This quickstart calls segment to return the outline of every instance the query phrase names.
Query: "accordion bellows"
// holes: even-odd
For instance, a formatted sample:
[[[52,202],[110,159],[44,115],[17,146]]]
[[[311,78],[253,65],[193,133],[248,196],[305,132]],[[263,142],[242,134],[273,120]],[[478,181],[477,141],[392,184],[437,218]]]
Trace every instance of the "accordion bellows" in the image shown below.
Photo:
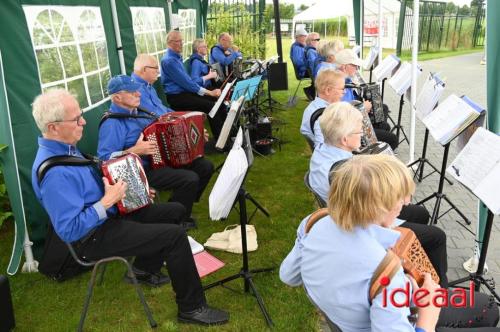
[[[203,123],[206,116],[201,112],[170,112],[162,116],[156,121],[152,123],[143,130],[144,137],[149,141],[157,142],[157,152],[151,156],[151,168],[156,169],[167,166],[177,168],[188,165],[198,158],[204,156],[204,128]]]
[[[424,273],[430,273],[433,280],[437,283],[439,283],[440,279],[428,257],[413,231],[409,229],[401,227],[397,227],[396,230],[400,232],[401,236],[394,247],[393,250],[400,259],[405,272],[410,274],[415,280],[420,287],[423,283],[424,279]]]
[[[149,205],[152,201],[149,195],[149,187],[146,175],[142,166],[142,161],[137,155],[130,153],[117,158],[111,159],[103,163],[101,167],[103,174],[108,180],[110,184],[114,184],[120,180],[120,179],[127,183],[126,197],[117,203],[118,210],[121,215],[129,213]]]

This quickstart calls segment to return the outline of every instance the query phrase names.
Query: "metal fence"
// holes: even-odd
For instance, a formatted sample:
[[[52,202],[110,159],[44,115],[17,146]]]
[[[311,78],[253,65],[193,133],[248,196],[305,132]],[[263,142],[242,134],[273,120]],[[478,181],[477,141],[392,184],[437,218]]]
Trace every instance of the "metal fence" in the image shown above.
[[[233,37],[233,41],[242,51],[245,57],[264,58],[265,54],[265,32],[263,26],[263,22],[265,6],[265,0],[210,0],[207,15],[207,30],[205,38],[209,46],[216,45],[219,34],[223,32],[229,32]]]
[[[420,3],[419,32],[419,52],[433,52],[443,50],[449,50],[466,49],[484,45],[485,29],[485,9],[483,4],[477,7],[472,7],[469,13],[464,15],[458,10],[454,13],[446,12],[447,7],[446,3],[434,1],[423,1]],[[400,15],[400,28],[398,32],[397,51],[397,55],[406,54],[411,52],[412,43],[413,19],[413,1],[409,0],[402,0]]]

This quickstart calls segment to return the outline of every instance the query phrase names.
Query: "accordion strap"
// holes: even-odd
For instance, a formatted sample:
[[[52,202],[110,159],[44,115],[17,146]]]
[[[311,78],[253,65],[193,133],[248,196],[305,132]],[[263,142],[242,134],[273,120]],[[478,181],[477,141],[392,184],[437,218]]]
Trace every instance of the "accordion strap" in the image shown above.
[[[317,221],[328,215],[328,211],[327,208],[321,208],[312,213],[309,218],[306,224],[305,228],[305,232],[306,234],[310,232],[311,229]]]
[[[63,155],[50,157],[41,163],[37,170],[37,174],[38,184],[42,181],[45,175],[52,167],[59,166],[91,166],[96,164],[100,161],[95,157],[87,154],[83,154],[84,158],[72,156]]]
[[[316,109],[311,116],[310,121],[310,127],[313,134],[314,134],[314,127],[315,123],[323,113],[325,109],[325,107],[321,107],[323,108]]]
[[[110,112],[108,111],[104,113],[99,123],[99,128],[104,122],[105,121],[110,118],[122,119],[131,118],[140,118],[156,120],[159,118],[155,113],[150,111],[138,108],[137,109],[138,113],[145,113],[143,114],[134,114],[118,113]]]
[[[389,249],[383,259],[379,264],[376,269],[372,277],[370,282],[369,295],[369,299],[370,305],[373,300],[386,286],[384,278],[386,278],[390,281],[399,270],[402,267],[400,258],[396,255],[392,249]]]

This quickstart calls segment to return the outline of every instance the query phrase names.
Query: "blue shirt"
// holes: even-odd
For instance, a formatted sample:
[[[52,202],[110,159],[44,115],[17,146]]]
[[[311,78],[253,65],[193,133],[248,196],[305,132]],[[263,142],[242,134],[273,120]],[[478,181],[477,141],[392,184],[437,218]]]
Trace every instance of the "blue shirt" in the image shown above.
[[[163,104],[161,100],[158,96],[156,91],[154,87],[146,81],[134,73],[132,73],[131,77],[135,82],[141,83],[140,94],[141,92],[140,104],[140,108],[154,113],[159,116],[169,112],[174,111]]]
[[[304,45],[296,41],[292,44],[290,51],[290,58],[298,74],[299,78],[303,78],[305,76],[306,72],[306,64],[304,54]]]
[[[318,63],[317,59],[319,56],[317,52],[316,48],[315,48],[311,46],[306,46],[304,50],[305,61],[307,69],[308,69],[313,77],[315,77],[316,71],[316,67]]]
[[[357,98],[355,96],[353,88],[345,88],[344,90],[344,94],[341,100],[342,101],[349,102],[353,100],[357,100]],[[350,78],[346,78],[345,80],[345,84],[352,84],[352,80]]]
[[[350,158],[352,157],[352,153],[334,146],[325,143],[321,143],[316,145],[310,160],[309,171],[309,181],[312,189],[326,202],[328,199],[328,194],[330,186],[329,176],[330,170],[333,164],[339,161]]]
[[[324,70],[329,69],[335,70],[337,69],[337,65],[335,63],[331,63],[324,61],[322,61],[317,67],[317,71],[316,75],[320,72]]]
[[[210,64],[218,63],[221,65],[222,69],[226,74],[226,75],[229,74],[226,67],[233,63],[236,58],[242,56],[242,52],[231,50],[233,49],[228,49],[231,53],[228,55],[225,54],[225,50],[224,49],[220,44],[217,44],[213,47],[212,47],[209,59]]]
[[[98,144],[97,154],[100,159],[107,160],[113,157],[121,155],[123,151],[135,145],[144,128],[157,119],[152,118],[148,119],[144,118],[109,118],[103,122],[99,129]],[[109,111],[112,113],[130,114],[132,111],[120,107],[112,103]],[[149,164],[149,158],[143,156],[143,164],[146,169]]]
[[[104,194],[103,184],[100,176],[92,166],[55,166],[48,170],[40,184],[38,183],[37,172],[40,165],[48,158],[61,155],[82,157],[81,152],[74,146],[60,142],[39,137],[38,140],[39,148],[32,169],[32,186],[37,198],[48,214],[55,231],[64,242],[73,242],[79,240],[96,227],[102,224],[107,218],[107,214],[112,215],[116,214],[116,208],[112,207],[106,211],[100,200]]]
[[[191,79],[197,84],[206,88],[211,87],[211,80],[204,80],[203,77],[209,73],[210,69],[208,64],[199,53],[193,53],[190,57],[189,61],[191,70],[190,75]]]
[[[185,71],[181,55],[168,48],[161,61],[161,83],[166,94],[179,94],[185,92],[197,93],[202,97],[205,93],[206,89],[195,83]]]
[[[310,124],[310,120],[312,115],[316,110],[320,108],[326,107],[330,104],[327,101],[317,96],[306,108],[304,111],[301,124],[300,131],[303,135],[311,139],[316,145],[323,142],[324,138],[320,128],[319,122],[319,118],[314,124],[314,134],[311,129]]]
[[[400,235],[399,232],[373,224],[365,228],[357,227],[351,232],[346,232],[337,226],[329,215],[316,222],[309,233],[305,235],[305,226],[309,217],[305,218],[298,227],[295,245],[280,266],[280,279],[285,283],[291,286],[298,286],[303,284],[311,298],[325,313],[328,317],[340,327],[343,332],[405,332],[416,331],[407,319],[410,312],[408,307],[398,308],[389,305],[385,307],[382,305],[383,293],[375,297],[370,306],[369,299],[369,293],[370,281],[378,265],[384,257],[388,248],[394,245]],[[387,287],[387,295],[396,288],[403,288],[408,281],[401,267]],[[402,294],[397,293],[395,297],[398,304],[403,302]]]

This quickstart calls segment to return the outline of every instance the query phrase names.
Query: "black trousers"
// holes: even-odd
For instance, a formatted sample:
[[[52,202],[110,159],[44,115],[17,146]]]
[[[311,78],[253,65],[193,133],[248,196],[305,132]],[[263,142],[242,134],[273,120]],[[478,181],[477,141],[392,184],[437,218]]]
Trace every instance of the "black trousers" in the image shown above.
[[[178,202],[185,206],[187,218],[191,215],[192,209],[194,202],[199,200],[202,194],[209,182],[214,170],[212,162],[204,158],[198,158],[190,165],[186,167],[177,169],[166,167],[154,170],[150,169],[146,171],[149,184],[154,188],[160,190],[174,190],[170,199],[171,202]]]
[[[396,135],[390,132],[390,126],[385,122],[380,122],[382,123],[373,124],[374,130],[376,136],[379,141],[385,142],[390,145],[392,150],[395,150],[398,146],[399,143]]]
[[[449,332],[453,331],[474,332],[499,332],[500,328],[495,328],[499,320],[499,311],[497,305],[491,297],[475,291],[474,295],[475,299],[475,305],[472,307],[468,306],[461,308],[451,307],[451,306],[442,308],[440,314],[439,319],[437,323],[436,332]],[[469,293],[467,293],[467,304],[469,301]],[[452,295],[450,291],[449,295]]]
[[[205,305],[206,301],[185,230],[177,224],[185,219],[185,209],[180,203],[163,203],[151,205],[128,215],[111,218],[97,228],[94,234],[86,242],[74,244],[75,248],[80,255],[87,259],[95,260],[116,255],[126,257],[135,256],[134,266],[138,269],[154,273],[159,271],[165,261],[175,294],[179,311],[191,311]]]
[[[194,93],[184,92],[179,94],[166,94],[167,100],[172,109],[182,111],[182,110],[199,111],[206,114],[211,128],[212,133],[215,139],[217,139],[222,128],[227,115],[227,111],[224,104],[220,107],[213,119],[208,114],[216,103],[217,99],[207,96],[201,96]]]

